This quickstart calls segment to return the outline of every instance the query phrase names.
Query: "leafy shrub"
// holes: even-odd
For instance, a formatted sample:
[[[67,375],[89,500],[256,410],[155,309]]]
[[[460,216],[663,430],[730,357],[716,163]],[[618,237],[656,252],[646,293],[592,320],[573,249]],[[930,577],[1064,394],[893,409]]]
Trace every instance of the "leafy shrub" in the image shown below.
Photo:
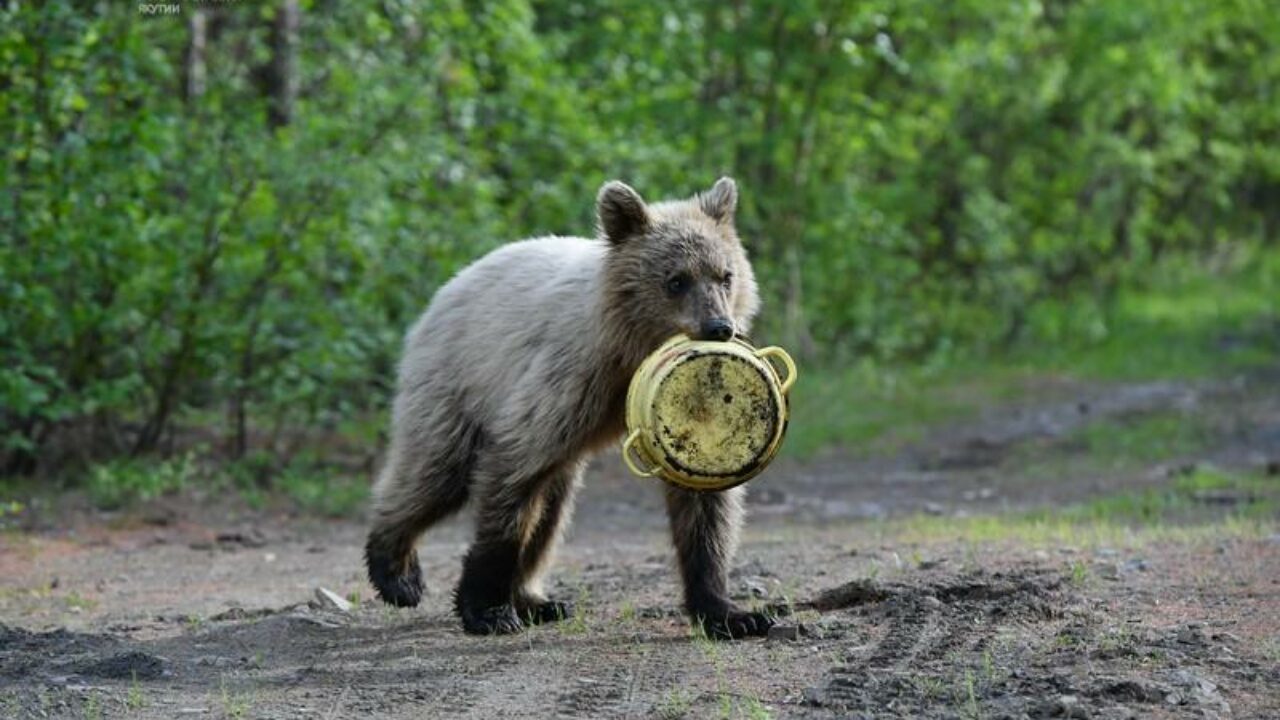
[[[6,148],[0,159],[0,471],[28,472],[55,464],[71,436],[84,458],[146,455],[184,446],[180,420],[211,430],[228,456],[328,447],[324,439],[352,415],[385,416],[401,334],[440,282],[501,241],[534,234],[589,232],[594,190],[609,177],[625,177],[651,197],[687,194],[730,172],[743,184],[740,225],[768,297],[758,333],[828,366],[859,358],[941,357],[998,346],[1025,335],[1042,305],[1079,297],[1088,317],[1061,325],[1068,335],[1102,332],[1116,288],[1142,285],[1153,262],[1174,255],[1209,259],[1246,244],[1274,253],[1280,209],[1280,54],[1280,16],[1261,0],[1026,3],[1005,0],[741,3],[588,3],[545,0],[343,3],[303,2],[298,43],[290,52],[272,30],[284,2],[184,5],[182,17],[145,17],[129,4],[8,3],[0,7],[0,132]],[[264,74],[283,51],[295,53],[297,104],[283,123]],[[195,51],[196,15],[206,18],[203,51]],[[109,465],[101,482],[109,487],[128,465]]]

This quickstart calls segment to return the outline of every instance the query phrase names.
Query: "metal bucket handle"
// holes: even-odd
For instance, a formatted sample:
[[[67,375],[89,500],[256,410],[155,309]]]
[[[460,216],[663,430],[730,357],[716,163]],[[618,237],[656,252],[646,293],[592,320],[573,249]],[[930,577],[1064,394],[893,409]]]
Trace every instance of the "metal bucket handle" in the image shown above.
[[[787,373],[785,378],[779,378],[781,385],[780,390],[783,395],[787,394],[797,378],[798,370],[793,360],[785,350],[777,346],[769,346],[755,351],[756,356],[763,359],[776,358],[785,366]],[[777,366],[770,364],[777,376]]]
[[[632,451],[635,441],[640,438],[641,430],[637,429],[630,433],[624,442],[622,448],[622,456],[629,469],[636,475],[640,477],[652,477],[657,474],[656,469],[646,470],[642,470],[636,463]]]

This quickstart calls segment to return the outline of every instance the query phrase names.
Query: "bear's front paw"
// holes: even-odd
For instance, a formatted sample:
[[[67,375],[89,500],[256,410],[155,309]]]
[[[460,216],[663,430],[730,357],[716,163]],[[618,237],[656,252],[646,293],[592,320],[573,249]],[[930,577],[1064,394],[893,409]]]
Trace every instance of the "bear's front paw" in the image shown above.
[[[554,600],[540,600],[518,604],[518,614],[524,625],[537,625],[562,621],[573,617],[574,609],[572,603]]]
[[[754,636],[765,636],[775,623],[775,616],[762,612],[745,611],[734,608],[710,613],[694,613],[694,620],[699,623],[708,638],[721,640],[736,639]]]
[[[469,634],[480,635],[500,635],[520,632],[524,628],[513,604],[507,603],[501,605],[475,609],[463,606],[458,609],[464,631]]]

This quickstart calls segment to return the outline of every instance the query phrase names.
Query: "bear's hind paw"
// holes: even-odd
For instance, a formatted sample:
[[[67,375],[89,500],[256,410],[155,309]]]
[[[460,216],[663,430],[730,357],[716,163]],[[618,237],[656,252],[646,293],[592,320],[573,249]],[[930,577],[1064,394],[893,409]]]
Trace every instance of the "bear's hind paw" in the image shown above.
[[[424,589],[421,570],[416,552],[399,563],[379,553],[375,552],[372,543],[366,555],[368,575],[380,598],[388,604],[398,607],[415,607],[420,603]],[[395,570],[398,565],[402,567],[401,573]]]

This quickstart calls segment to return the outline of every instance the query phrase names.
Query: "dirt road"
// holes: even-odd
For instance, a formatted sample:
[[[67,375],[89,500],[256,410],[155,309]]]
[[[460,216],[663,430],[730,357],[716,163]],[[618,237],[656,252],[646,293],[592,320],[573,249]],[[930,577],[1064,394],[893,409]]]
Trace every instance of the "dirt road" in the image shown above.
[[[362,524],[250,512],[231,499],[178,497],[116,515],[53,511],[0,540],[0,717],[169,718],[459,717],[463,718],[1280,717],[1280,549],[1275,502],[1280,493],[1280,383],[1263,377],[1199,383],[1046,386],[889,451],[837,452],[804,464],[780,463],[751,485],[751,519],[731,582],[742,603],[789,603],[795,612],[770,639],[720,644],[693,636],[682,617],[658,489],[624,475],[615,456],[594,464],[548,589],[578,605],[577,618],[503,639],[465,636],[448,609],[471,522],[465,516],[431,532],[420,547],[429,587],[423,608],[399,611],[373,603],[361,570]],[[1112,462],[1103,453],[1108,437],[1181,417],[1204,432],[1203,443],[1143,444],[1140,461]],[[315,602],[321,586],[357,603],[345,612]]]

